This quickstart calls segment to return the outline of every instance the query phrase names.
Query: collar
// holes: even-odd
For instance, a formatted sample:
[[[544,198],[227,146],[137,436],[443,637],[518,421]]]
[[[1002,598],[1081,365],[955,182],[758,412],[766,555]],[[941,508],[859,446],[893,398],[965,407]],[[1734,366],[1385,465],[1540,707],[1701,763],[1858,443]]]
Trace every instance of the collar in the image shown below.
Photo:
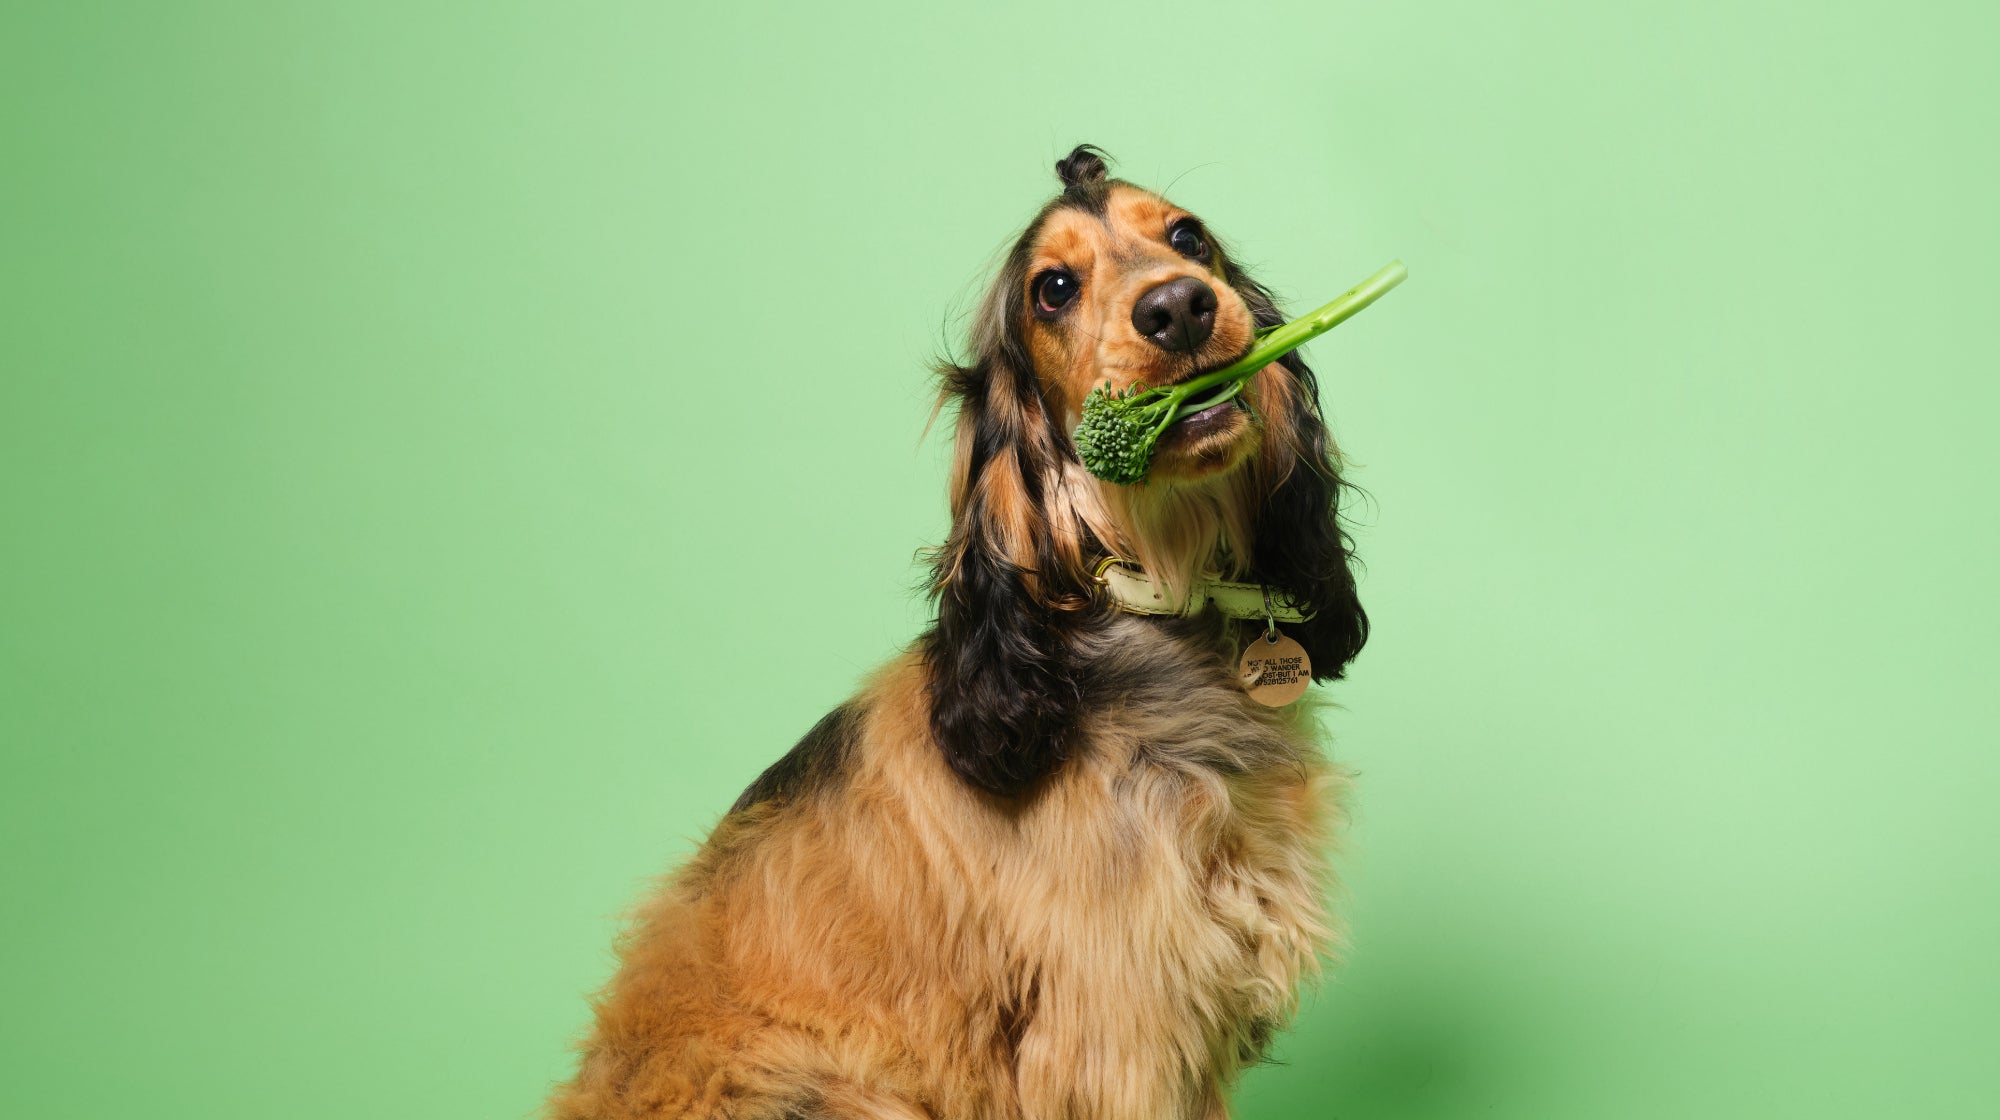
[[[1176,600],[1170,588],[1151,577],[1131,561],[1109,555],[1098,564],[1092,577],[1112,606],[1127,613],[1152,616],[1192,617],[1211,606],[1231,619],[1297,623],[1310,618],[1286,594],[1262,584],[1229,581],[1198,576],[1183,600]]]

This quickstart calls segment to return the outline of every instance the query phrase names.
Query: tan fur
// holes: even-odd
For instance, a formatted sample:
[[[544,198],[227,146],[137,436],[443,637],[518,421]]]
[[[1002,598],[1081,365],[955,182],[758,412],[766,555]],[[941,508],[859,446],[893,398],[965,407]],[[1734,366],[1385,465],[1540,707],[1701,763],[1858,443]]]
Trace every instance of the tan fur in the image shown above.
[[[1222,275],[1165,247],[1164,231],[1188,213],[1159,197],[1122,183],[1112,189],[1103,218],[1076,211],[1056,213],[1040,236],[1027,271],[1030,280],[1048,267],[1067,267],[1082,280],[1082,294],[1073,313],[1082,329],[1062,333],[1039,323],[1026,324],[1044,389],[1067,429],[1077,422],[1084,397],[1097,385],[1168,384],[1225,363],[1248,348],[1253,327],[1249,311]],[[1068,513],[1124,558],[1135,561],[1179,595],[1201,574],[1240,575],[1252,561],[1250,522],[1256,497],[1280,479],[1271,476],[1289,461],[1289,431],[1265,429],[1270,404],[1287,405],[1281,377],[1259,375],[1248,393],[1260,419],[1241,416],[1232,429],[1191,446],[1164,445],[1144,488],[1101,483],[1072,462],[1057,481],[1053,512]],[[1130,325],[1130,307],[1142,291],[1184,275],[1208,281],[1220,300],[1211,338],[1192,355],[1170,355],[1142,339]],[[1259,470],[1238,470],[1253,457]]]
[[[1164,242],[1165,230],[1188,213],[1147,192],[1122,184],[1112,188],[1103,218],[1080,211],[1061,211],[1051,216],[1031,254],[1027,283],[1049,267],[1066,267],[1083,282],[1078,304],[1071,312],[1076,342],[1067,344],[1058,331],[1041,323],[1029,327],[1037,368],[1066,429],[1074,425],[1088,391],[1107,381],[1121,390],[1139,381],[1156,386],[1183,380],[1198,369],[1223,365],[1247,351],[1254,326],[1247,308],[1219,274],[1170,250]],[[1220,299],[1212,336],[1192,354],[1166,354],[1140,336],[1130,325],[1131,309],[1140,292],[1185,275],[1208,281]],[[1166,461],[1155,463],[1155,478],[1176,477],[1186,464]],[[1229,464],[1211,464],[1192,473],[1206,474]]]
[[[550,1104],[558,1120],[622,1117],[914,1117],[1151,1120],[1221,1116],[1220,1094],[1248,1047],[1243,1024],[1284,1021],[1325,940],[1322,849],[1344,779],[1320,760],[1299,712],[1261,709],[1218,673],[1093,727],[1088,748],[1043,794],[1016,810],[970,789],[946,767],[928,739],[920,663],[908,655],[887,666],[864,690],[862,748],[838,796],[811,796],[730,816],[642,916],[623,946],[624,966],[597,1003],[598,1021],[579,1074]]]
[[[639,915],[621,946],[623,966],[601,995],[578,1075],[549,1102],[554,1120],[873,1118],[960,1120],[1223,1120],[1223,1090],[1271,1031],[1286,1022],[1331,935],[1322,907],[1325,848],[1337,824],[1346,778],[1320,757],[1307,704],[1274,711],[1251,702],[1232,673],[1227,637],[1169,638],[1152,624],[1123,616],[1089,637],[1094,662],[1137,684],[1085,718],[1066,761],[1031,797],[1005,801],[954,774],[932,739],[922,657],[908,652],[875,675],[849,707],[859,722],[838,780],[732,813]],[[1248,390],[1259,414],[1197,444],[1164,448],[1148,487],[1108,487],[1059,454],[1027,461],[1064,464],[1038,482],[1039,512],[1013,455],[996,456],[972,476],[967,418],[960,416],[950,486],[953,520],[982,516],[1014,563],[1032,568],[1038,539],[1050,538],[1070,586],[1086,576],[1092,538],[1182,589],[1204,570],[1235,574],[1251,562],[1251,512],[1294,461],[1287,381],[1266,371]],[[1072,340],[1024,323],[1043,397],[1032,405],[989,391],[987,417],[1024,441],[1049,438],[1024,408],[1055,410],[1066,429],[1093,384],[1164,383],[1228,361],[1249,346],[1250,314],[1223,282],[1214,338],[1195,355],[1163,356],[1128,324],[1136,294],[1175,275],[1213,275],[1162,246],[1163,231],[1183,213],[1155,195],[1118,185],[1102,217],[1059,210],[1033,246],[1035,268],[1059,262],[1085,279]]]

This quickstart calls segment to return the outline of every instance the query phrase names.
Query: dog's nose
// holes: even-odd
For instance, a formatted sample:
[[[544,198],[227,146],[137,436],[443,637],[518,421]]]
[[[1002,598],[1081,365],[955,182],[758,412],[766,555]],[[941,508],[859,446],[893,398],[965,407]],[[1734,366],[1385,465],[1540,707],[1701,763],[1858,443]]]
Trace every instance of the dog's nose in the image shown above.
[[[1134,306],[1131,317],[1134,326],[1140,334],[1169,352],[1189,352],[1200,346],[1212,334],[1218,301],[1214,292],[1208,285],[1193,277],[1182,277],[1153,287],[1140,296]]]

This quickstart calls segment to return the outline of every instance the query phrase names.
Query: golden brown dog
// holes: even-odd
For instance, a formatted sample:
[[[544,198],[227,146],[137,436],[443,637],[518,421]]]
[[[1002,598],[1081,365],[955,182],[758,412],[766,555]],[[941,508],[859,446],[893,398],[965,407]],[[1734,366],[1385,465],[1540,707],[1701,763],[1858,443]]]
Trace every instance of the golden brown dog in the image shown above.
[[[1336,678],[1367,637],[1336,509],[1343,491],[1310,372],[1294,355],[1259,372],[1243,397],[1180,421],[1166,436],[1146,485],[1112,487],[1082,470],[1068,435],[1093,385],[1167,384],[1231,363],[1280,312],[1195,218],[1157,195],[1107,176],[1101,153],[1082,146],[1056,165],[1063,187],[1017,241],[978,313],[970,363],[942,369],[943,400],[956,406],[951,538],[935,554],[936,625],[756,780],[625,937],[622,968],[600,996],[578,1074],[550,1102],[555,1118],[939,1118],[943,1120],[1221,1120],[1226,1087],[1287,1019],[1328,938],[1323,858],[1344,779],[1320,757],[1308,713],[1254,703],[1236,671],[1238,651],[1266,627],[1204,609],[1184,617],[1144,617],[1118,609],[1092,577],[1107,556],[1136,563],[1173,597],[1213,575],[1262,585],[1302,606],[1311,619],[1283,628],[1307,649],[1316,678]]]

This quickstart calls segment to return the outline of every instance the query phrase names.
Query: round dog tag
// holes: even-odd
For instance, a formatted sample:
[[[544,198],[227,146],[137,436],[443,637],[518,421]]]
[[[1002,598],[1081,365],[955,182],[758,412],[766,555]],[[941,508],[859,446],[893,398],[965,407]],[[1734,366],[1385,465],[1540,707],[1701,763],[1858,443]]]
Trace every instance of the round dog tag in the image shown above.
[[[1250,697],[1263,705],[1277,707],[1288,705],[1304,695],[1312,679],[1310,660],[1303,647],[1287,636],[1271,628],[1251,640],[1239,663],[1240,676]]]

